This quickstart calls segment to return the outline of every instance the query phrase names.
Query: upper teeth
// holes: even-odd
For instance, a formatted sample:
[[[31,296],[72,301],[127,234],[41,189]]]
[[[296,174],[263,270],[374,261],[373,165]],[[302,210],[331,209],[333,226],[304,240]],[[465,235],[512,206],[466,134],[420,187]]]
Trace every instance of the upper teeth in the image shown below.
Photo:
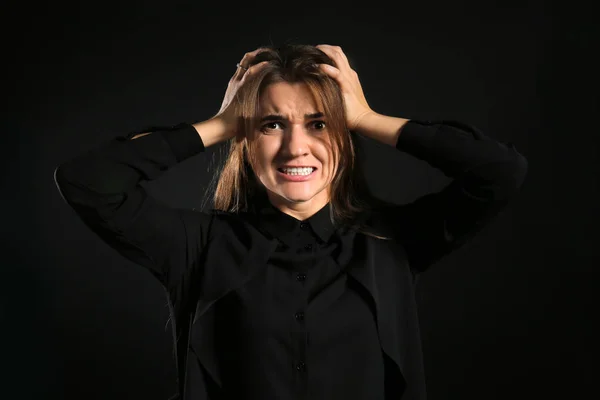
[[[307,167],[303,168],[282,168],[282,169],[285,173],[290,174],[306,175],[311,173],[314,169],[315,168],[310,167]]]

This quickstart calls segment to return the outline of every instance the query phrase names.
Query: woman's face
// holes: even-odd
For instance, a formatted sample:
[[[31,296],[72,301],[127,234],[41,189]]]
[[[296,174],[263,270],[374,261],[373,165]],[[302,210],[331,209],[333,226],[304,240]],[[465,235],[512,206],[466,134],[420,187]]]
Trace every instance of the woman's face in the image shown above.
[[[327,122],[305,84],[281,82],[272,84],[265,88],[260,98],[256,129],[254,133],[257,165],[255,173],[259,181],[265,186],[270,202],[282,211],[302,220],[308,218],[322,208],[329,200],[329,188],[336,169],[330,154],[330,141]]]

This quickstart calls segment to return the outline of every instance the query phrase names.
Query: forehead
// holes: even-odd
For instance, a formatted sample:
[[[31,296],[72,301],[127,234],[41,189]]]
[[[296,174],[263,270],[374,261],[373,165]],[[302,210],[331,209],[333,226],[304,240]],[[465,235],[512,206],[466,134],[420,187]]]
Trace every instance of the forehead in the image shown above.
[[[271,84],[264,88],[259,100],[260,112],[267,112],[288,113],[292,114],[295,112],[313,112],[317,111],[318,103],[305,83],[297,83],[280,82]]]

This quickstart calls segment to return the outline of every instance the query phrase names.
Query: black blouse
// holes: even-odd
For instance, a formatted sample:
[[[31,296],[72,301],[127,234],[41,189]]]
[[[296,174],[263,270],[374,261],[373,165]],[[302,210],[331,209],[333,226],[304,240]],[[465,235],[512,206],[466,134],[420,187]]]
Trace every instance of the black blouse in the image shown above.
[[[346,259],[351,249],[341,239],[342,231],[335,231],[330,219],[329,203],[310,218],[302,222],[280,211],[265,200],[258,208],[256,222],[260,230],[280,243],[265,269],[242,289],[227,296],[218,303],[216,329],[219,344],[216,350],[220,357],[223,382],[227,398],[262,399],[345,399],[384,400],[384,363],[371,304],[366,300],[364,292],[352,287],[337,259]]]
[[[226,218],[245,218],[265,235],[281,244],[245,285],[229,292],[214,304],[215,345],[202,350],[214,352],[226,398],[263,399],[370,399],[398,398],[425,399],[425,387],[414,299],[407,288],[395,298],[397,308],[381,307],[404,314],[376,316],[373,298],[355,279],[348,279],[344,269],[350,260],[360,258],[356,232],[336,229],[331,225],[329,204],[307,220],[301,222],[275,208],[263,199],[252,212]],[[210,298],[228,285],[216,259],[205,269],[202,258],[215,235],[215,214],[168,207],[150,196],[139,183],[144,180],[154,180],[171,167],[205,150],[199,135],[189,123],[169,128],[141,130],[154,132],[137,140],[130,140],[137,132],[117,137],[58,166],[55,171],[55,180],[62,196],[91,230],[123,256],[144,267],[160,281],[169,295],[172,317],[179,322],[193,304],[198,291]],[[402,130],[395,148],[424,161],[454,180],[439,193],[425,195],[410,205],[381,210],[395,223],[391,232],[415,276],[471,238],[502,210],[520,189],[527,171],[527,161],[513,146],[492,140],[473,127],[453,121],[409,121]],[[397,386],[398,378],[391,371],[397,371],[400,349],[388,348],[392,353],[381,352],[384,341],[391,346],[410,346],[401,350],[405,387]],[[386,318],[389,324],[384,331],[377,329],[376,317]],[[378,281],[389,297],[396,284]],[[226,219],[223,214],[216,226],[223,230]],[[381,271],[388,271],[393,265],[377,265]],[[213,256],[230,249],[213,248]],[[388,336],[402,331],[402,340]],[[180,373],[188,367],[177,360]]]

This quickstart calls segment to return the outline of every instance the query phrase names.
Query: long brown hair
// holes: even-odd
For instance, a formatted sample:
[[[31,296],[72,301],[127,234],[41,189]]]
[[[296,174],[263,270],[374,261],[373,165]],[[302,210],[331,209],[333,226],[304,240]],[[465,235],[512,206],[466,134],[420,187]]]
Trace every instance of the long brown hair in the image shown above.
[[[337,167],[330,188],[330,217],[335,227],[346,226],[380,239],[390,239],[367,231],[362,216],[369,211],[375,200],[368,191],[362,175],[358,172],[354,145],[345,122],[345,113],[343,96],[337,83],[318,69],[317,64],[335,65],[327,55],[312,45],[286,44],[280,47],[268,46],[254,57],[252,65],[264,61],[270,61],[252,79],[246,82],[237,92],[234,105],[239,119],[238,135],[229,140],[229,151],[219,176],[213,198],[214,209],[232,213],[246,212],[250,210],[255,195],[264,194],[265,189],[253,173],[256,164],[255,141],[251,139],[256,125],[256,116],[259,110],[259,96],[268,85],[280,82],[304,83],[310,91],[318,105],[326,117],[332,147],[331,154]],[[209,188],[214,186],[214,177]]]

